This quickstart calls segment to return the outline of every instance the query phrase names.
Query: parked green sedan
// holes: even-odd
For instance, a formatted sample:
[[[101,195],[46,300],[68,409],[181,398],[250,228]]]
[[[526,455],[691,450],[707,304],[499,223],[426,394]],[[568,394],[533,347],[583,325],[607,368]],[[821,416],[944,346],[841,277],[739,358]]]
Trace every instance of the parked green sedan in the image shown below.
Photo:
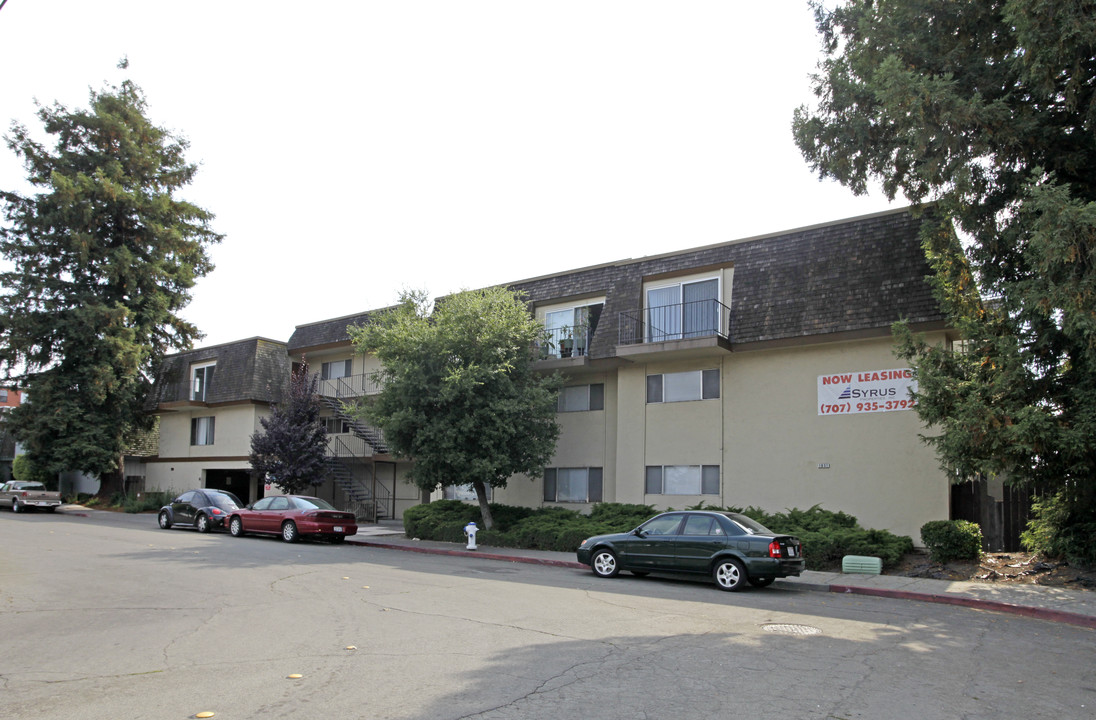
[[[801,544],[798,538],[773,532],[751,519],[738,513],[706,511],[673,511],[657,515],[630,532],[591,537],[583,541],[577,552],[578,561],[591,567],[596,576],[611,578],[624,569],[640,576],[653,572],[711,574],[720,590],[738,591],[747,582],[757,587],[765,587],[778,578],[800,575],[805,567]]]

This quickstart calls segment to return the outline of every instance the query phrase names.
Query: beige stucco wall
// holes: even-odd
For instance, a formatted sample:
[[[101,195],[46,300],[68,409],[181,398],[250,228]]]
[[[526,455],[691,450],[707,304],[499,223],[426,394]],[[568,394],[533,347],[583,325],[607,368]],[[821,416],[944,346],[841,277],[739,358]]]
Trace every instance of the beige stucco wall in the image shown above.
[[[826,345],[798,349],[736,353],[726,362],[724,404],[726,411],[723,474],[725,503],[743,506],[756,505],[769,510],[806,509],[816,504],[855,515],[863,527],[887,529],[920,542],[920,527],[927,521],[948,518],[950,490],[932,451],[918,439],[924,429],[913,410],[842,415],[817,414],[818,376],[832,373],[882,370],[904,367],[893,355],[891,338],[877,340]]]
[[[913,410],[822,417],[817,413],[818,376],[832,373],[883,370],[904,367],[893,355],[890,337],[873,340],[816,345],[792,349],[731,353],[676,362],[637,363],[617,371],[616,467],[606,470],[606,499],[655,505],[659,508],[692,506],[702,501],[710,505],[757,506],[773,511],[822,505],[825,509],[845,511],[857,517],[864,527],[887,529],[908,536],[920,545],[919,529],[925,522],[949,517],[949,487],[931,450],[918,439],[923,428]],[[721,367],[721,398],[717,400],[646,404],[647,374],[698,370]],[[643,488],[647,465],[707,465],[721,466],[721,495],[646,495]]]

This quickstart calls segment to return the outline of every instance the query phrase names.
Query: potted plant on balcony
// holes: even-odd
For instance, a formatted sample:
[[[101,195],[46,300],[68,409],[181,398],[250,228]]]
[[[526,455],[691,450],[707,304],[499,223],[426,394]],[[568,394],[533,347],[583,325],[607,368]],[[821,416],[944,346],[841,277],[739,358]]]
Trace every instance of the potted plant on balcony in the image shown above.
[[[574,341],[571,327],[565,325],[560,332],[560,358],[568,358],[572,356],[574,344]]]

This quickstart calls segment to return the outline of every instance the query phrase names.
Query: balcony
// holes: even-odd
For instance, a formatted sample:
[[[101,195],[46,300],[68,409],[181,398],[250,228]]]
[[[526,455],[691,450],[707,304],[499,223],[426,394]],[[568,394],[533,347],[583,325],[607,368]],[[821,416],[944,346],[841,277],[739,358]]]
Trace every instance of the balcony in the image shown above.
[[[381,391],[382,385],[377,379],[375,374],[370,373],[327,379],[317,376],[317,391],[319,395],[342,400],[376,394]]]
[[[561,328],[546,329],[539,346],[539,359],[562,359],[587,356],[588,351],[590,334],[585,327],[565,327]]]
[[[714,299],[648,307],[619,313],[617,356],[638,359],[650,355],[701,356],[731,351],[731,316],[729,307]]]

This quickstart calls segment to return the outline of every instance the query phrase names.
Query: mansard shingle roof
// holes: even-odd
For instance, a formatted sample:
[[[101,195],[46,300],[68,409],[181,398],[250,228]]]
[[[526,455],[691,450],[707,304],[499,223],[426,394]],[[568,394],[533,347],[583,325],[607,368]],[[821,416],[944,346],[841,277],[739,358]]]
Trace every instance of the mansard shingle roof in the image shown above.
[[[903,317],[914,323],[943,323],[944,319],[926,278],[930,273],[919,239],[921,221],[908,210],[898,210],[807,228],[699,248],[615,263],[515,283],[510,286],[525,293],[533,304],[580,295],[605,295],[606,303],[592,341],[590,356],[605,357],[615,354],[619,313],[642,308],[643,279],[707,267],[734,266],[733,287],[730,293],[731,343],[744,344],[885,329]]]
[[[915,323],[945,323],[926,278],[931,274],[918,238],[922,220],[906,208],[815,226],[653,256],[583,268],[513,283],[509,287],[524,292],[532,306],[576,297],[605,295],[605,305],[590,345],[591,358],[615,356],[620,313],[639,310],[643,304],[643,284],[646,278],[687,273],[702,268],[734,266],[734,275],[730,298],[731,343],[738,345],[871,331],[886,331],[893,322],[903,318]],[[289,353],[349,342],[347,326],[366,323],[376,310],[297,327],[288,344]]]
[[[288,343],[288,353],[295,355],[308,350],[325,346],[349,342],[350,338],[347,328],[353,325],[362,325],[367,323],[371,314],[378,311],[371,311],[313,323],[296,327]]]
[[[170,355],[164,358],[145,406],[146,410],[155,410],[160,404],[186,401],[190,395],[190,366],[214,360],[217,368],[206,392],[206,402],[212,404],[218,403],[248,401],[264,403],[277,403],[287,394],[291,373],[291,366],[285,343],[257,337],[249,339]]]

